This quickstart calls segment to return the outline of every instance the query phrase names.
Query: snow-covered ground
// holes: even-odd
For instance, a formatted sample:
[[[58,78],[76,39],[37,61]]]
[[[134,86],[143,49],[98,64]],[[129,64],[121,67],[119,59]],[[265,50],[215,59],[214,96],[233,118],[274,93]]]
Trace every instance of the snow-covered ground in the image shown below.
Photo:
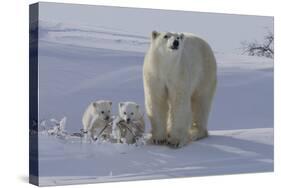
[[[187,177],[209,175],[260,172],[267,172],[273,170],[273,128],[259,128],[257,129],[248,129],[217,131],[211,131],[209,138],[193,143],[181,149],[172,149],[165,146],[145,145],[136,147],[120,144],[98,143],[92,144],[81,144],[79,140],[69,141],[71,140],[57,140],[47,136],[40,137],[40,170],[39,185],[56,185],[69,184],[88,183],[110,181],[117,181],[147,179],[160,178]]]
[[[273,60],[261,57],[252,57],[235,53],[228,53],[218,52],[214,49],[218,64],[218,87],[209,121],[210,137],[190,144],[180,149],[172,149],[166,146],[144,145],[138,147],[118,144],[100,143],[91,144],[85,143],[81,144],[80,139],[61,139],[43,134],[39,134],[39,179],[40,185],[53,185],[110,181],[194,176],[269,171],[273,171]],[[149,43],[148,36],[134,35],[128,32],[112,28],[98,26],[92,27],[69,25],[40,21],[39,60],[39,118],[49,124],[51,118],[60,119],[67,116],[66,127],[67,132],[78,132],[82,126],[81,119],[84,110],[91,101],[101,99],[108,99],[113,101],[113,112],[117,113],[117,105],[119,101],[134,101],[140,104],[143,110],[144,98],[142,80],[142,66],[144,55]],[[151,128],[146,118],[147,132]]]

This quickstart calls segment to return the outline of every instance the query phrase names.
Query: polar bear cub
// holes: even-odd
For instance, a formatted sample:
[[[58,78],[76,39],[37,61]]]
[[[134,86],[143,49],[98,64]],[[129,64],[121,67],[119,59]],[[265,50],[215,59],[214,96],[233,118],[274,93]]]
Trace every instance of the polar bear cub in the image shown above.
[[[111,126],[109,126],[109,122],[111,121],[112,102],[107,100],[99,100],[89,104],[84,113],[82,118],[83,128],[84,132],[86,132],[88,136],[94,140],[98,139],[100,137],[105,139],[109,138],[110,135],[112,130],[111,131]]]
[[[143,134],[145,130],[145,125],[143,117],[143,114],[141,113],[139,105],[134,102],[120,102],[118,106],[119,115],[117,116],[113,122],[112,134],[113,138],[117,139],[117,142],[121,142],[131,144],[136,142]]]

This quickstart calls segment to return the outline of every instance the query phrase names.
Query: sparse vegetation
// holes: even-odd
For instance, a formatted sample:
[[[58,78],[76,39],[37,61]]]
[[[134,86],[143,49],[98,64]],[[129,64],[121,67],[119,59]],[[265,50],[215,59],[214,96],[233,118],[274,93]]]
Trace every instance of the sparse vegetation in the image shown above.
[[[262,56],[270,58],[273,58],[274,56],[274,36],[272,32],[270,31],[268,31],[268,32],[264,38],[264,41],[261,43],[260,43],[256,41],[252,42],[248,42],[246,41],[242,42],[243,50],[243,54],[245,54],[245,53],[252,56]]]

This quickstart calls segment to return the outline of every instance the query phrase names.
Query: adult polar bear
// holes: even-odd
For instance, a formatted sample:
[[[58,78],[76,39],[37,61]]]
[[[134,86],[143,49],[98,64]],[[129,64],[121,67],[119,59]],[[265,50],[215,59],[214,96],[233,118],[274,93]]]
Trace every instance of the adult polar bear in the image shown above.
[[[152,142],[159,144],[167,142],[170,146],[180,147],[192,140],[196,140],[208,136],[207,125],[208,117],[213,97],[216,89],[217,75],[216,61],[211,48],[204,40],[192,34],[188,33],[181,34],[175,33],[166,33],[153,31],[152,34],[150,47],[145,57],[143,69],[144,83],[145,103],[147,114],[150,120],[152,128]]]

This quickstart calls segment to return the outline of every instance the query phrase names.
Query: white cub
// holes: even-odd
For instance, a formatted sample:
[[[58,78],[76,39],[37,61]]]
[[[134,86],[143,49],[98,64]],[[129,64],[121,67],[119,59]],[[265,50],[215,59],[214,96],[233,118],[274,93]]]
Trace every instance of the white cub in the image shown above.
[[[82,118],[83,128],[84,132],[86,132],[88,136],[94,140],[101,138],[108,139],[110,136],[112,130],[110,125],[109,127],[109,125],[110,119],[111,121],[111,117],[112,101],[100,100],[90,103],[90,104],[85,111]]]
[[[145,125],[143,117],[143,114],[141,113],[139,105],[133,102],[120,102],[119,105],[119,116],[117,116],[113,122],[112,133],[113,138],[118,140],[116,141],[119,142],[131,144],[136,142],[143,134],[145,130]]]

